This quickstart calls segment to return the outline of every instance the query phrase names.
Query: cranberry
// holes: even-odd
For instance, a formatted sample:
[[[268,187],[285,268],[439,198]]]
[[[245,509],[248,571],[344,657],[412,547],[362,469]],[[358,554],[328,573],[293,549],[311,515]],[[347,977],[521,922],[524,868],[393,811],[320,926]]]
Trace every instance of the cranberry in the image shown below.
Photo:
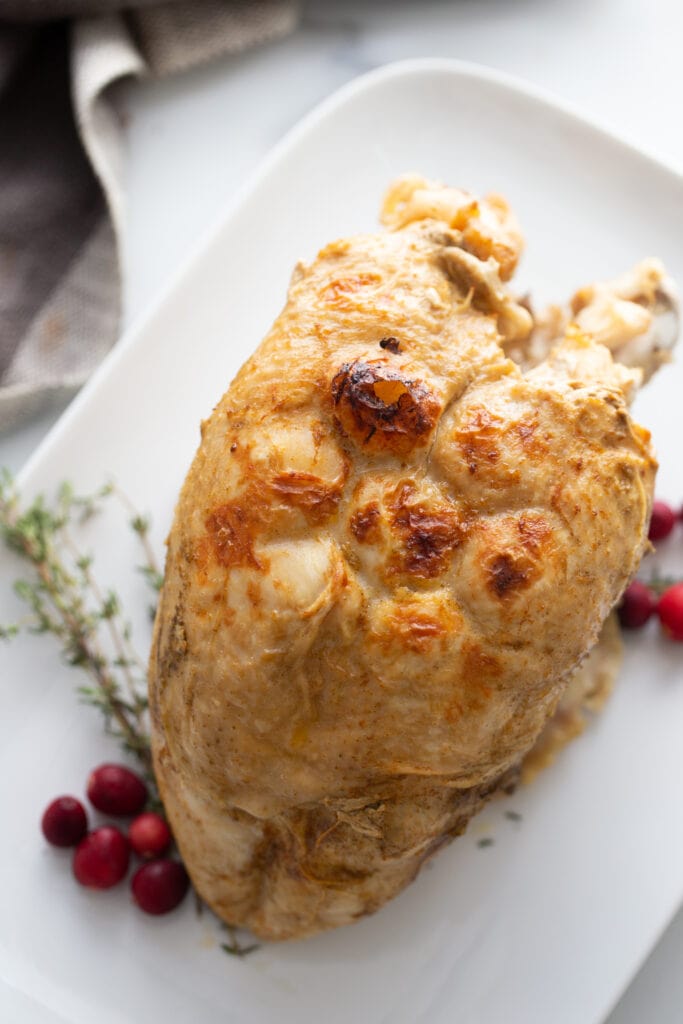
[[[126,875],[129,863],[130,849],[127,839],[117,828],[110,826],[103,826],[88,834],[79,844],[75,851],[73,861],[73,872],[78,882],[85,886],[98,889],[107,889],[119,883]]]
[[[634,580],[626,589],[617,608],[618,617],[622,626],[629,629],[636,629],[645,625],[657,607],[657,603],[655,595],[645,584],[638,580]]]
[[[658,541],[668,537],[674,527],[676,519],[675,511],[666,503],[662,501],[656,500],[653,504],[652,512],[649,527],[648,536],[651,541]]]
[[[133,875],[131,885],[133,897],[138,906],[146,913],[156,915],[164,914],[174,909],[182,901],[189,887],[189,880],[186,870],[180,862],[168,859],[159,859],[143,865]]]
[[[683,641],[683,583],[679,583],[670,587],[661,595],[657,609],[661,624],[670,638],[677,641]]]
[[[171,832],[165,820],[159,814],[152,812],[147,812],[140,815],[133,820],[129,828],[128,837],[131,846],[135,853],[144,858],[150,858],[159,857],[165,853],[171,842]]]
[[[140,777],[125,766],[112,764],[104,764],[95,769],[88,778],[87,789],[88,798],[97,809],[110,815],[134,815],[141,811],[147,800],[147,787]]]
[[[62,847],[76,846],[87,832],[87,819],[84,807],[77,799],[69,796],[62,796],[52,801],[48,806],[43,814],[41,823],[42,831],[47,841],[55,846]]]

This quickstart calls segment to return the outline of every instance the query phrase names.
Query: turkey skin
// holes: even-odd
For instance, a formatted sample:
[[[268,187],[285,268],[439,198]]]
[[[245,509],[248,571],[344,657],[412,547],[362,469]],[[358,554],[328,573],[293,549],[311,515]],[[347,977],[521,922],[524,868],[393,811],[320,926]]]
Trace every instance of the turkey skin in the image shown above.
[[[638,564],[645,546],[656,466],[646,431],[631,419],[628,404],[643,371],[618,362],[618,344],[597,344],[589,330],[570,318],[544,358],[525,368],[505,353],[532,343],[534,318],[507,290],[522,245],[518,227],[502,197],[483,199],[409,175],[392,185],[383,208],[384,231],[330,243],[312,263],[296,266],[283,312],[203,425],[201,443],[180,494],[170,535],[150,667],[153,757],[161,795],[184,862],[199,894],[223,920],[269,939],[297,938],[349,923],[379,908],[412,880],[425,860],[463,831],[484,800],[512,783]]]

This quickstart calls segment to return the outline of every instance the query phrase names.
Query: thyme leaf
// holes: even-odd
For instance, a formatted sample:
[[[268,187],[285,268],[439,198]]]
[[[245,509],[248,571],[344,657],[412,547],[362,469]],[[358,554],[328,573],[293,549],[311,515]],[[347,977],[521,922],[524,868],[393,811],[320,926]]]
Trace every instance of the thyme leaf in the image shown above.
[[[140,539],[145,558],[144,573],[158,591],[162,581],[149,540],[150,520],[134,512],[130,503],[110,482],[91,495],[79,496],[69,482],[62,483],[51,506],[41,495],[24,507],[9,471],[0,470],[0,536],[7,547],[24,561],[28,573],[14,582],[14,592],[27,609],[26,621],[20,624],[0,625],[0,639],[10,640],[22,630],[37,634],[50,633],[57,640],[64,662],[85,672],[91,680],[77,689],[81,701],[97,709],[103,716],[105,728],[139,764],[149,786],[151,806],[161,806],[152,769],[148,721],[148,706],[144,664],[132,646],[130,625],[123,617],[120,599],[113,590],[102,591],[93,575],[93,557],[77,548],[71,531],[96,515],[107,498],[116,493],[131,515],[131,526]]]
[[[255,943],[244,946],[237,944],[222,943],[220,948],[227,954],[239,957],[244,957],[260,948],[259,944]]]
[[[157,596],[164,579],[157,565],[149,538],[150,518],[138,514],[127,497],[111,483],[88,496],[79,496],[69,482],[61,484],[52,506],[41,495],[24,507],[10,473],[0,468],[0,540],[23,561],[27,573],[14,582],[14,592],[28,610],[25,622],[0,626],[0,640],[11,640],[21,631],[53,634],[65,662],[85,673],[89,680],[76,687],[80,701],[96,709],[102,716],[106,732],[115,737],[126,752],[136,758],[149,787],[148,808],[164,813],[152,767],[148,719],[148,700],[144,665],[133,647],[131,625],[123,616],[121,601],[114,590],[102,591],[94,575],[92,555],[78,550],[72,531],[98,513],[104,501],[114,494],[128,511],[130,526],[140,541],[145,561],[138,569]],[[220,944],[223,952],[242,958],[260,948],[258,943],[241,944],[234,928],[223,924],[230,941]],[[203,905],[197,895],[198,914]]]
[[[225,943],[221,943],[221,948],[225,953],[242,958],[259,949],[260,943],[250,943],[243,946],[239,940],[236,929],[232,926],[226,923],[222,923],[221,927],[228,932],[229,938],[229,942]]]
[[[680,578],[662,575],[656,572],[648,579],[643,581],[657,596],[661,596],[664,592],[672,586],[681,582]]]

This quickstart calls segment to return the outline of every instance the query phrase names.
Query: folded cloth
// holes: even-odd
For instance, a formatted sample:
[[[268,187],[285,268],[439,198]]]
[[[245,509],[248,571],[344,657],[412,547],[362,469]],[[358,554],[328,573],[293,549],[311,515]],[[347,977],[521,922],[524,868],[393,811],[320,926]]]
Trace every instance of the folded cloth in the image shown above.
[[[125,77],[174,73],[222,55],[236,53],[289,32],[296,22],[297,0],[183,0],[161,3],[144,0],[0,0],[0,432],[36,411],[51,398],[71,395],[80,387],[118,337],[120,278],[117,247],[124,219],[122,126],[111,99],[111,85]]]

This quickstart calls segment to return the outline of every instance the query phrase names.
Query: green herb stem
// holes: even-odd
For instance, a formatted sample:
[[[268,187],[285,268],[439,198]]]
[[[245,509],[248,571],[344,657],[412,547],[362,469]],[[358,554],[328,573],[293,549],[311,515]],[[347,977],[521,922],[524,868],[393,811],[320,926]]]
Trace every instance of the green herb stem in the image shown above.
[[[50,632],[59,640],[63,656],[68,664],[81,668],[90,675],[95,685],[79,687],[80,698],[101,710],[107,727],[139,761],[151,786],[154,800],[156,793],[147,723],[147,700],[143,665],[130,643],[130,627],[121,620],[120,603],[114,592],[103,594],[91,570],[92,559],[80,553],[68,528],[74,521],[83,522],[98,511],[101,500],[114,492],[110,484],[91,497],[76,497],[71,486],[65,483],[60,489],[54,510],[50,510],[40,496],[23,511],[10,476],[4,471],[0,477],[0,534],[9,548],[30,564],[34,578],[17,580],[13,589],[30,610],[29,631],[41,633]],[[100,642],[100,630],[103,626],[108,631],[115,657],[108,659]],[[0,637],[7,639],[17,634],[18,626],[0,627]],[[143,677],[137,681],[132,670],[136,666]],[[122,695],[119,679],[125,683],[127,698]]]

